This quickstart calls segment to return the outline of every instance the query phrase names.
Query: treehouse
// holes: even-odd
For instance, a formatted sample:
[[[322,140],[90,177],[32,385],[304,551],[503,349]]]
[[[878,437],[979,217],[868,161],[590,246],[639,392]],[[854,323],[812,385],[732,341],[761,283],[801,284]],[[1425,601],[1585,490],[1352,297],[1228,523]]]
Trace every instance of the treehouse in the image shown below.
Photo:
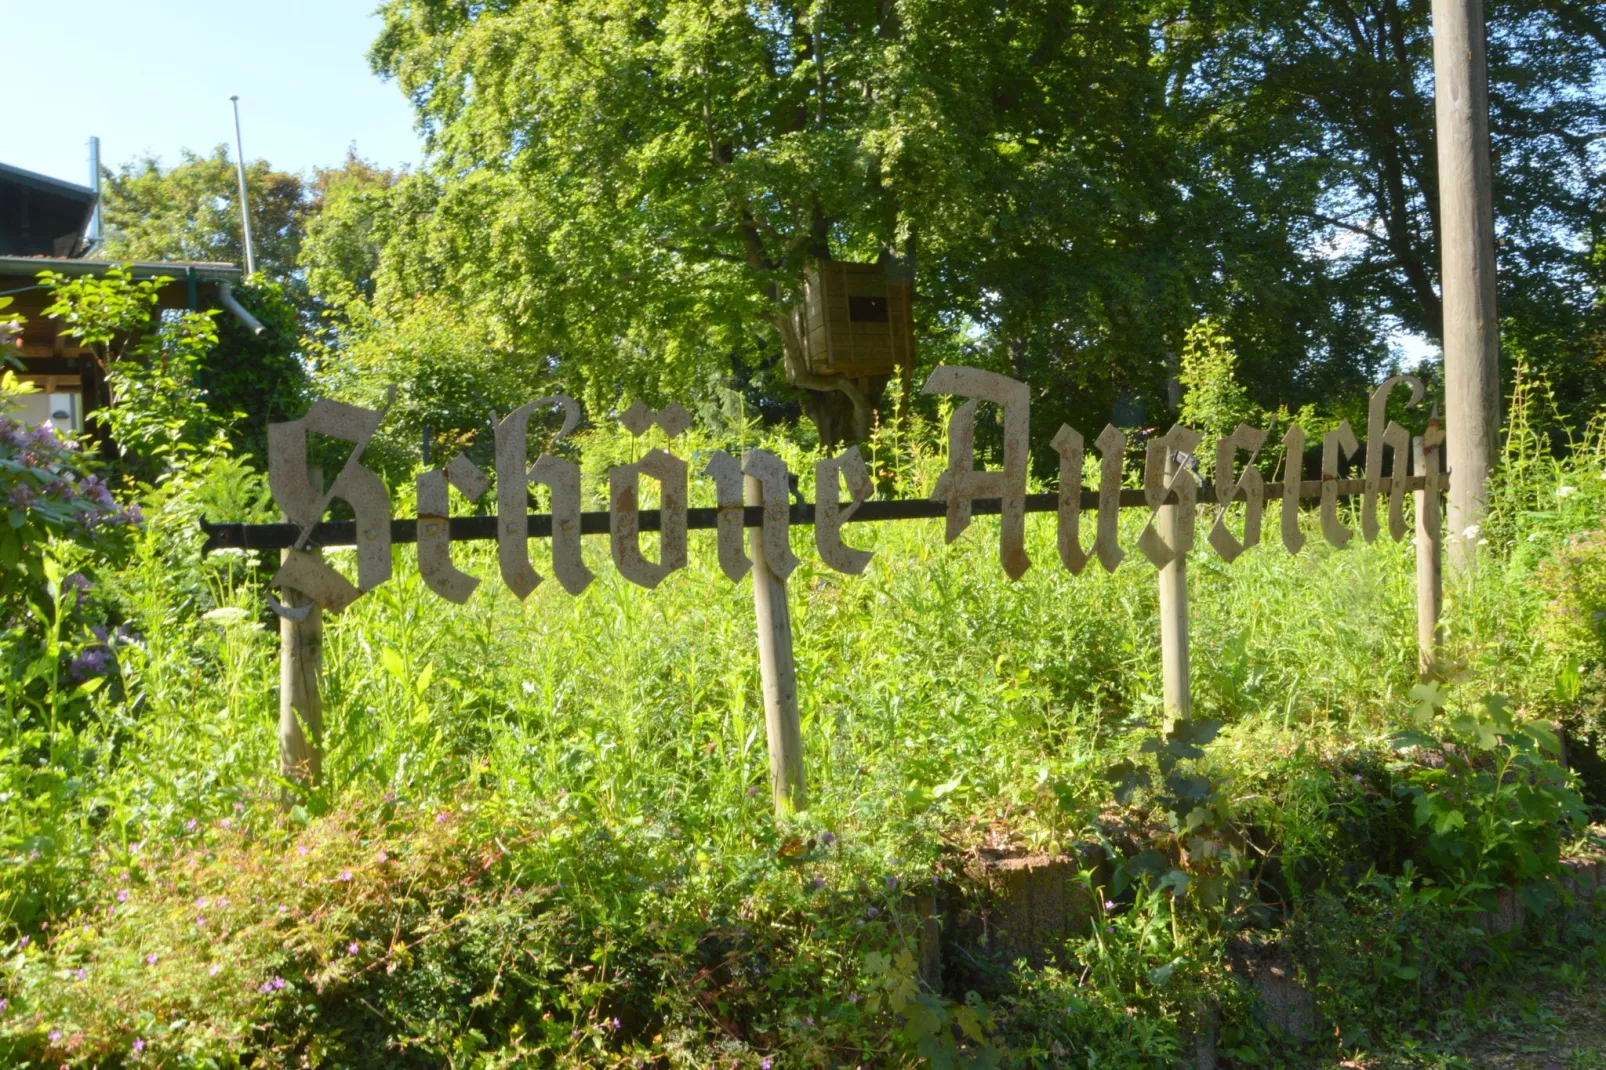
[[[872,409],[877,406],[891,378],[898,375],[902,386],[902,407],[907,408],[915,345],[912,318],[912,286],[909,278],[889,273],[880,265],[826,260],[813,262],[805,269],[802,300],[793,309],[787,357],[788,382],[805,390],[804,405],[819,429],[823,442],[860,441],[868,436]]]
[[[813,263],[805,272],[802,300],[793,312],[804,367],[813,375],[844,376],[862,380],[894,374],[913,365],[914,344],[910,280],[887,274],[880,265],[827,261]]]

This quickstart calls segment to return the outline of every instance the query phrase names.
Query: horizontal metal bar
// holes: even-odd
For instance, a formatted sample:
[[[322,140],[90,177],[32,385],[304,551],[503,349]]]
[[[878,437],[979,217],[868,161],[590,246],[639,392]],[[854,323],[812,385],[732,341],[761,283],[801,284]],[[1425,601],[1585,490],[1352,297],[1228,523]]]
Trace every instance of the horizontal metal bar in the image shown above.
[[[285,549],[295,544],[301,529],[293,523],[243,524],[201,522],[206,539],[203,554],[225,549],[252,550]],[[924,499],[898,499],[863,502],[847,522],[870,522],[940,518],[947,514],[945,501]],[[498,518],[494,516],[449,517],[450,542],[497,539]],[[308,544],[319,548],[356,545],[355,523],[350,521],[324,521],[316,525]],[[581,513],[581,533],[595,535],[610,532],[610,515],[606,510]],[[717,508],[691,508],[687,510],[687,529],[712,529],[716,526]],[[398,519],[391,521],[392,543],[416,543],[417,519]],[[1058,493],[1027,494],[1025,504],[1026,512],[1053,512],[1058,510]],[[527,535],[531,538],[548,538],[551,534],[550,514],[528,514]],[[808,527],[815,522],[813,503],[792,504],[789,511],[789,524]],[[1149,504],[1142,488],[1123,488],[1120,494],[1120,508],[1146,508]],[[1001,499],[987,498],[972,501],[972,515],[995,515],[1001,512]],[[1339,496],[1355,496],[1365,491],[1364,479],[1335,479]],[[639,530],[659,531],[660,518],[658,510],[639,511]],[[1323,482],[1316,479],[1301,482],[1301,499],[1320,498]],[[762,506],[744,507],[744,527],[759,527],[762,523]],[[1202,485],[1197,492],[1198,504],[1216,504],[1214,485]],[[1268,502],[1282,498],[1283,483],[1266,483],[1265,495]],[[1098,503],[1098,493],[1083,489],[1082,509],[1095,510]],[[1421,490],[1425,484],[1425,476],[1412,476],[1405,479],[1407,491]],[[1387,495],[1392,487],[1390,478],[1380,480],[1379,495]],[[1448,476],[1442,476],[1442,489],[1448,489]]]

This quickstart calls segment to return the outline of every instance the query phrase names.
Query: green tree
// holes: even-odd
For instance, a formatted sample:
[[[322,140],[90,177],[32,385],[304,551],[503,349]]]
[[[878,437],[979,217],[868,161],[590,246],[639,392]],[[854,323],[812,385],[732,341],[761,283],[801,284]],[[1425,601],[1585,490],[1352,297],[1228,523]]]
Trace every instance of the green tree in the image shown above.
[[[297,265],[304,274],[307,288],[314,300],[326,308],[338,308],[357,298],[372,299],[381,250],[376,221],[386,208],[388,190],[397,182],[397,174],[363,161],[352,148],[342,166],[317,170],[310,187],[312,196],[306,212],[305,236],[298,253]]]
[[[1173,324],[1176,339],[1197,316],[1170,284],[1130,287],[1154,255],[1132,236],[1166,227],[1155,203],[1183,200],[1151,164],[1168,137],[1141,99],[1164,100],[1145,9],[1064,9],[1052,4],[838,2],[809,4],[676,0],[631,6],[611,0],[470,7],[425,0],[391,2],[372,58],[415,102],[431,144],[432,166],[395,187],[378,286],[379,304],[440,292],[488,321],[515,348],[544,357],[571,389],[605,403],[623,394],[694,393],[713,369],[738,364],[776,389],[783,377],[782,326],[809,257],[878,261],[891,271],[915,273],[925,358],[958,350],[992,324],[994,306],[1022,309],[1021,328],[1070,318],[1094,334],[1106,323]],[[1115,379],[1150,394],[1163,385],[1164,363],[1153,347],[1121,367]],[[1014,256],[1030,245],[1059,252],[1046,271]],[[1058,291],[1020,293],[1071,258]],[[1033,237],[1035,207],[1063,201],[1043,235]]]
[[[1426,0],[1354,9],[1344,0],[1302,4],[987,4],[969,0],[836,0],[807,3],[673,0],[461,5],[440,0],[391,0],[371,58],[413,101],[430,142],[430,166],[395,185],[379,234],[385,248],[376,288],[380,305],[438,293],[489,324],[512,347],[543,357],[570,388],[598,399],[695,391],[714,370],[739,365],[771,392],[782,382],[781,322],[807,257],[873,260],[915,275],[924,359],[955,354],[1030,378],[1048,417],[1095,423],[1123,398],[1154,423],[1180,402],[1175,380],[1187,328],[1209,314],[1235,339],[1240,382],[1267,409],[1356,395],[1391,363],[1387,339],[1399,325],[1433,334],[1437,321],[1431,138],[1431,62]],[[1602,51],[1593,10],[1561,0],[1514,0],[1493,12],[1491,50],[1505,305],[1513,334],[1561,339],[1590,300],[1579,251],[1600,169]]]
[[[105,219],[107,234],[104,257],[116,260],[188,260],[245,263],[236,167],[225,146],[220,145],[207,157],[183,150],[179,165],[166,169],[155,156],[144,156],[104,174]],[[246,169],[254,251],[259,272],[283,283],[294,275],[308,211],[307,191],[300,175],[273,170],[264,160],[250,161]]]

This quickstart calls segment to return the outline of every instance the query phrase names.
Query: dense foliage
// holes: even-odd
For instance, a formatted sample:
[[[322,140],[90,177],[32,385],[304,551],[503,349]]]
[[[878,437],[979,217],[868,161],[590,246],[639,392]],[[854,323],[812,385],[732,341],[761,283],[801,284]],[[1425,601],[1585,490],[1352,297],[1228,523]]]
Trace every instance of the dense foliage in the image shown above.
[[[1096,424],[1120,402],[1132,423],[1159,422],[1179,401],[1169,389],[1188,327],[1209,314],[1238,342],[1244,385],[1262,408],[1297,407],[1361,390],[1391,358],[1386,340],[1396,327],[1439,336],[1429,4],[996,5],[967,2],[712,3],[697,1],[472,4],[393,0],[372,58],[414,101],[431,146],[429,166],[395,186],[379,278],[380,298],[403,307],[416,294],[442,294],[491,323],[506,346],[544,359],[571,392],[611,402],[620,390],[657,397],[705,388],[710,374],[777,386],[781,347],[775,316],[793,299],[805,257],[876,260],[915,277],[924,359],[937,361],[955,348],[1029,381],[1076,425]],[[1565,387],[1575,417],[1593,412],[1598,344],[1582,334],[1601,277],[1589,251],[1599,240],[1606,35],[1596,10],[1572,0],[1520,1],[1491,10],[1491,69],[1503,311],[1512,343]]]

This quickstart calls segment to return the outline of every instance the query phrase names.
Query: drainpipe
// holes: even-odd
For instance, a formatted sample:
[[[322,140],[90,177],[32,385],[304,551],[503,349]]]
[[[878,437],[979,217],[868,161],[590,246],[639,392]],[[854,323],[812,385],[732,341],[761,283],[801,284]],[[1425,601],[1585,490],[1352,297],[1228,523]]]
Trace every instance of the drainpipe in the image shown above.
[[[232,293],[231,283],[224,281],[218,281],[219,299],[224,308],[230,312],[249,330],[255,335],[261,336],[267,329],[239,303]]]

